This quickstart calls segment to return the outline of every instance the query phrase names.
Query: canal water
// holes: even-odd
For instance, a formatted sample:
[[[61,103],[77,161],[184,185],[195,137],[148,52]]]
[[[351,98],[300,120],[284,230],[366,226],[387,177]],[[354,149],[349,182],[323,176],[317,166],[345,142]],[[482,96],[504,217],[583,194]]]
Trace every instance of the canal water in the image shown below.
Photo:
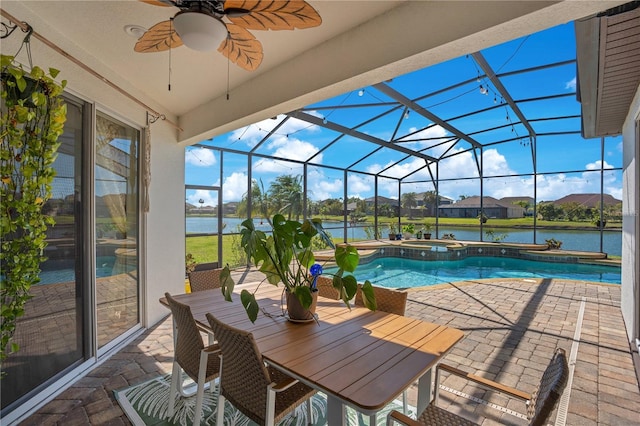
[[[554,239],[562,242],[562,249],[567,250],[587,251],[600,252],[600,234],[597,230],[591,231],[557,230],[538,229],[536,233],[536,243],[543,244],[548,239]],[[186,221],[186,234],[206,234],[217,233],[217,218],[211,217],[187,216]],[[485,225],[484,231],[493,230],[495,236],[505,235],[504,242],[521,243],[534,243],[533,230],[527,229],[513,229],[493,228]],[[441,237],[445,234],[453,234],[457,240],[467,240],[476,241],[480,240],[480,232],[478,228],[451,227],[447,226],[438,228],[438,236]],[[603,235],[603,247],[602,251],[611,255],[620,256],[622,251],[622,234],[620,230],[614,231],[605,231]],[[238,232],[243,219],[233,218],[223,218],[223,230],[225,234]],[[348,240],[366,239],[367,235],[364,226],[351,227],[348,223],[347,228],[347,236]],[[334,238],[343,238],[343,223],[324,221],[323,225]],[[271,229],[266,220],[254,219],[255,228],[266,231]],[[436,238],[435,226],[432,232],[432,238]],[[492,241],[485,233],[484,241]],[[386,237],[386,228],[383,232],[383,237]]]

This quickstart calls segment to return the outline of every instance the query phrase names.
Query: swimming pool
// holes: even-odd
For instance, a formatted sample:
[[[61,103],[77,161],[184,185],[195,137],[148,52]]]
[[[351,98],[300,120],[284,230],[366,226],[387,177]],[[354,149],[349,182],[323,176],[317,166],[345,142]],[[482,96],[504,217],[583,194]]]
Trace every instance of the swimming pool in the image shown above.
[[[470,257],[460,260],[444,260],[423,261],[391,257],[380,257],[368,263],[361,263],[356,270],[355,274],[360,282],[368,280],[374,284],[392,288],[406,288],[435,285],[444,283],[477,279],[494,278],[559,278],[607,283],[621,284],[621,268],[614,266],[585,264],[555,263],[535,261],[511,258],[489,257]],[[327,273],[336,272],[330,268],[324,268]]]
[[[73,267],[73,260],[66,259],[59,261],[48,261],[44,263],[41,268],[40,279],[39,285],[72,282],[75,282],[75,270]],[[96,278],[109,277],[124,271],[114,269],[116,262],[116,256],[100,256],[96,258]],[[129,272],[135,269],[135,265],[126,265],[124,272]]]

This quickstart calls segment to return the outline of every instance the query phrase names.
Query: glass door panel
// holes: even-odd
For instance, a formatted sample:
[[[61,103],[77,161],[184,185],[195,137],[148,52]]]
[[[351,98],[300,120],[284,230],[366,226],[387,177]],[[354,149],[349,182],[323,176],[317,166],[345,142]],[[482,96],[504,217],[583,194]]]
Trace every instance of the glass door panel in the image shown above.
[[[47,231],[45,254],[48,259],[41,264],[40,282],[29,289],[32,298],[25,304],[24,315],[18,319],[13,341],[19,345],[19,351],[9,355],[2,365],[2,373],[6,375],[0,380],[2,407],[3,412],[11,410],[50,379],[87,358],[83,343],[87,338],[82,325],[84,316],[83,299],[85,284],[82,279],[83,262],[82,255],[82,219],[85,206],[81,203],[82,179],[83,106],[67,100],[67,117],[57,158],[53,165],[56,175],[52,184],[52,198],[42,207],[56,222]]]
[[[140,132],[132,127],[97,112],[96,121],[95,190],[96,277],[97,335],[98,349],[102,347],[139,323],[138,249],[137,245],[138,235],[139,190],[138,173]]]

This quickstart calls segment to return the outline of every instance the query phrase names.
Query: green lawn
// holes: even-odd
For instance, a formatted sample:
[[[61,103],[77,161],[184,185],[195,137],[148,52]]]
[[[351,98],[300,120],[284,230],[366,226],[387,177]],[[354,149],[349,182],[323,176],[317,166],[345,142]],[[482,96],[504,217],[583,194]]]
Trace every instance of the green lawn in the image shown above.
[[[533,217],[522,217],[524,218],[500,219],[488,219],[484,226],[511,228],[524,227],[532,227],[534,223]],[[579,221],[548,221],[539,219],[536,223],[536,227],[559,228],[596,228],[591,222]],[[438,221],[440,226],[479,226],[479,220],[476,218],[445,218],[441,217]],[[407,223],[412,223],[416,224],[416,228],[428,222],[435,226],[435,217],[419,218],[412,218],[402,217],[401,222],[403,225]],[[398,218],[378,217],[379,226],[386,227],[388,223],[392,223],[397,224]],[[341,221],[343,216],[321,216],[321,220],[330,220]],[[611,222],[607,223],[606,228],[621,229],[621,223]],[[365,224],[373,225],[374,220],[373,216],[367,216]]]
[[[192,254],[196,263],[209,263],[218,261],[218,240],[217,236],[200,236],[196,237],[190,237],[186,238],[186,253]],[[224,262],[232,267],[244,264],[244,259],[239,247],[239,235],[223,235],[222,239],[223,255]]]

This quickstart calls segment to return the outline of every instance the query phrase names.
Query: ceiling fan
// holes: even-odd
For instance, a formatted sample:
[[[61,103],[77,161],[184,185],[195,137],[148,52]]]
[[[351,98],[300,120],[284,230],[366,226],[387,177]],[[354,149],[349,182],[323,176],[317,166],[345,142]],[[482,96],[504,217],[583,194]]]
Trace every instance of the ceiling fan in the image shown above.
[[[262,61],[263,53],[262,45],[249,30],[287,30],[311,28],[320,25],[322,21],[317,11],[304,0],[162,0],[138,0],[151,5],[167,7],[174,6],[181,10],[167,21],[157,23],[143,34],[135,45],[134,50],[143,53],[164,51],[184,45],[190,48],[201,51],[211,51],[216,49],[241,68],[250,71],[256,70]]]

